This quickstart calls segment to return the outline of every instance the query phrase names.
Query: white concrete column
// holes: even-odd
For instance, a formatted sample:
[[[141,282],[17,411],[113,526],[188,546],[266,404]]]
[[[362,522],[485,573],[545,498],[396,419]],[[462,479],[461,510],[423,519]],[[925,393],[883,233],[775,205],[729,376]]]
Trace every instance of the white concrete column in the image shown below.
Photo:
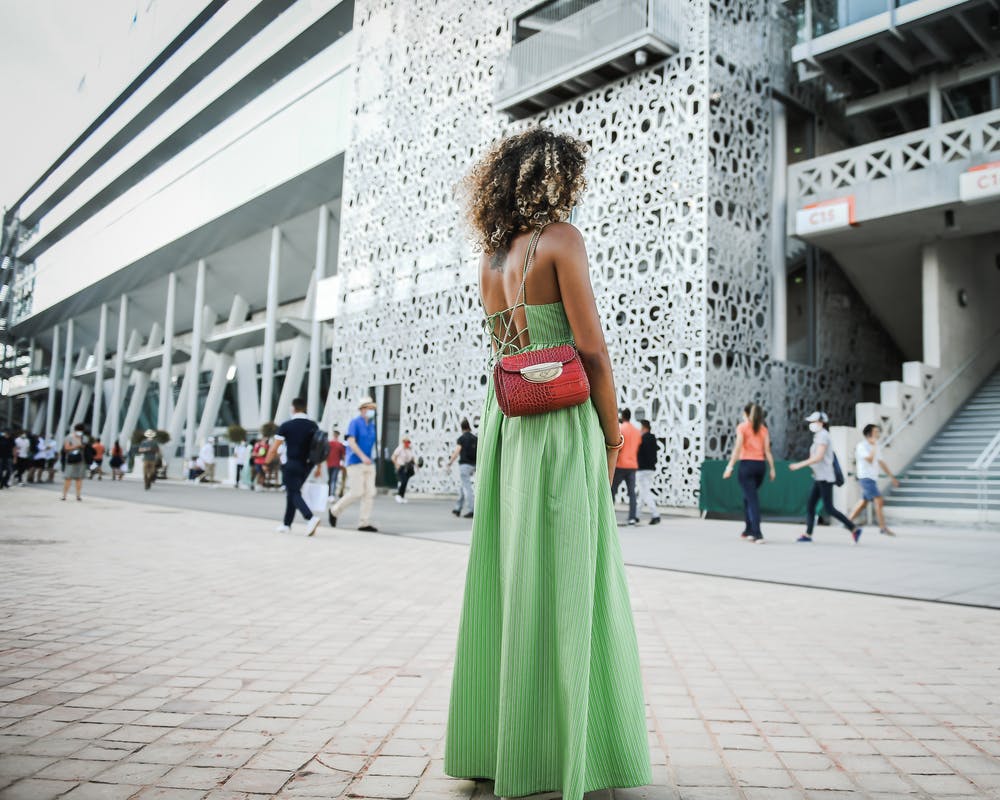
[[[304,375],[309,353],[309,340],[303,336],[297,336],[292,343],[292,348],[277,407],[273,418],[278,424],[290,418],[291,412],[291,401],[298,395]]]
[[[164,323],[163,355],[159,381],[159,402],[157,427],[164,431],[168,428],[171,416],[172,378],[176,298],[176,273],[171,273],[168,277],[166,305]]]
[[[171,437],[171,441],[175,447],[180,440],[186,419],[187,404],[186,399],[191,382],[190,378],[191,374],[191,362],[186,365],[177,398],[173,409],[167,430]]]
[[[23,430],[28,430],[29,426],[30,412],[30,397],[29,393],[25,392],[22,398],[22,421],[21,426]]]
[[[90,384],[80,382],[77,397],[76,407],[70,424],[74,426],[80,423],[86,423],[86,413],[89,405],[94,393],[93,388]],[[88,434],[92,434],[92,431],[88,429]]]
[[[329,212],[326,206],[321,205],[319,211],[315,262],[312,283],[311,301],[309,306],[310,322],[310,342],[307,399],[307,413],[310,418],[317,419],[320,412],[320,399],[322,342],[321,325],[316,313],[319,282],[324,279],[327,256],[329,224]]]
[[[197,434],[197,441],[203,442],[207,436],[211,435],[217,419],[228,380],[228,370],[233,364],[234,360],[232,355],[224,353],[218,353],[216,358],[212,376]]]
[[[260,422],[261,416],[259,404],[259,395],[256,377],[257,369],[256,348],[247,348],[235,352],[235,362],[237,369],[238,414],[241,425],[248,430],[254,430]]]
[[[135,371],[131,378],[133,390],[121,429],[121,437],[124,442],[130,443],[131,437],[138,420],[150,382],[150,375],[146,372]],[[123,444],[123,450],[127,445]]]
[[[281,232],[279,226],[273,226],[271,233],[271,238],[265,316],[265,331],[262,360],[260,402],[260,423],[270,422],[274,411],[273,402],[274,362],[275,352],[278,296],[278,284],[280,268],[281,242]]]
[[[57,434],[56,438],[61,441],[66,437],[70,411],[70,387],[72,371],[72,365],[74,322],[71,318],[67,323],[62,381],[62,396]]]
[[[184,443],[185,457],[192,457],[196,452],[196,437],[198,388],[200,376],[202,337],[204,323],[205,291],[205,281],[206,263],[204,259],[200,259],[197,264],[193,321],[191,340],[191,370],[188,376],[191,380],[191,387],[186,399],[187,403],[185,438]]]
[[[921,299],[922,315],[923,363],[936,367],[941,367],[941,330],[940,307],[940,268],[937,245],[932,243],[922,246],[922,295]]]
[[[107,305],[102,302],[99,313],[99,327],[97,343],[95,353],[95,370],[94,402],[91,426],[91,430],[95,436],[100,437],[102,429],[103,395],[104,372],[106,349],[107,321]]]
[[[123,398],[124,362],[126,350],[126,341],[128,300],[127,296],[123,294],[120,299],[115,359],[115,371],[113,381],[111,405],[108,410],[111,420],[109,442],[118,441],[124,449],[128,448],[130,442],[122,440],[119,423]]]
[[[778,360],[787,360],[787,282],[786,249],[787,234],[785,229],[787,197],[787,118],[784,104],[773,98],[771,102],[772,120],[772,193],[771,227],[772,323],[772,356]]]
[[[52,340],[51,359],[49,375],[48,397],[46,405],[45,428],[45,435],[50,439],[53,435],[53,424],[58,376],[59,358],[59,325],[55,325],[53,329]]]
[[[942,124],[943,115],[943,111],[941,91],[936,73],[931,73],[928,77],[928,119],[929,127],[933,127]]]

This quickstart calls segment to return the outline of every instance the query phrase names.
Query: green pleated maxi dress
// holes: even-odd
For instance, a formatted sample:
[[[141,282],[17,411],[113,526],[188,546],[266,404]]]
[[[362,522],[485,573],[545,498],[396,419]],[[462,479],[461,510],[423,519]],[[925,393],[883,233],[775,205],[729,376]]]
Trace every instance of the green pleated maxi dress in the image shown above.
[[[517,797],[545,791],[561,791],[565,800],[581,800],[585,792],[604,788],[642,786],[652,782],[645,708],[634,625],[608,478],[604,438],[593,403],[533,416],[504,418],[490,385],[481,419],[477,459],[476,505],[450,702],[444,770],[453,777],[494,779],[496,796]],[[561,303],[525,306],[531,350],[574,341]]]

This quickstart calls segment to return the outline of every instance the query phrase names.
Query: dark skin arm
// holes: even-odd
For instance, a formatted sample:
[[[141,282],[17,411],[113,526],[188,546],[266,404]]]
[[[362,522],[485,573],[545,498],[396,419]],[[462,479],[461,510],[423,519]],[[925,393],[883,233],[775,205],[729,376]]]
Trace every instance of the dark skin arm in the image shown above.
[[[527,281],[527,298],[533,305],[562,301],[591,389],[591,399],[596,409],[606,444],[615,445],[620,439],[616,390],[609,355],[589,273],[589,264],[583,238],[578,229],[569,223],[556,223],[547,226],[539,241],[534,262]],[[502,271],[496,269],[496,257],[484,256],[481,268],[481,284],[484,303],[488,312],[493,312],[515,303],[522,276],[522,265],[530,234],[525,233],[515,238],[506,257]],[[618,450],[607,450],[609,482],[614,471]],[[524,327],[523,314],[518,313],[518,328]]]

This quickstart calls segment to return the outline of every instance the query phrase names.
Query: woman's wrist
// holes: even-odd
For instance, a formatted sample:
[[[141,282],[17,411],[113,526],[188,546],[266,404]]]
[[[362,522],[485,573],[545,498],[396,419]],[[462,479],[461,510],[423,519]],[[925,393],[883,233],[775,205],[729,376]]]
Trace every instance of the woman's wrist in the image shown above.
[[[607,450],[621,450],[624,445],[624,436],[620,432],[619,437],[617,442],[613,444],[609,444],[605,436],[605,446]]]

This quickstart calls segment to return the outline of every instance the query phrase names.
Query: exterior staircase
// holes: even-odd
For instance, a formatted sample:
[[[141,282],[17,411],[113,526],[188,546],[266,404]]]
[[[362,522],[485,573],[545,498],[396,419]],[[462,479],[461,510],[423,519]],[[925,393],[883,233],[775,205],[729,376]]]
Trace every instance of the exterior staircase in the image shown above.
[[[900,477],[901,486],[886,493],[886,506],[892,517],[941,521],[997,519],[1000,511],[1000,457],[995,458],[988,470],[969,469],[992,444],[996,447],[1000,430],[1000,370],[996,370],[936,435]]]

